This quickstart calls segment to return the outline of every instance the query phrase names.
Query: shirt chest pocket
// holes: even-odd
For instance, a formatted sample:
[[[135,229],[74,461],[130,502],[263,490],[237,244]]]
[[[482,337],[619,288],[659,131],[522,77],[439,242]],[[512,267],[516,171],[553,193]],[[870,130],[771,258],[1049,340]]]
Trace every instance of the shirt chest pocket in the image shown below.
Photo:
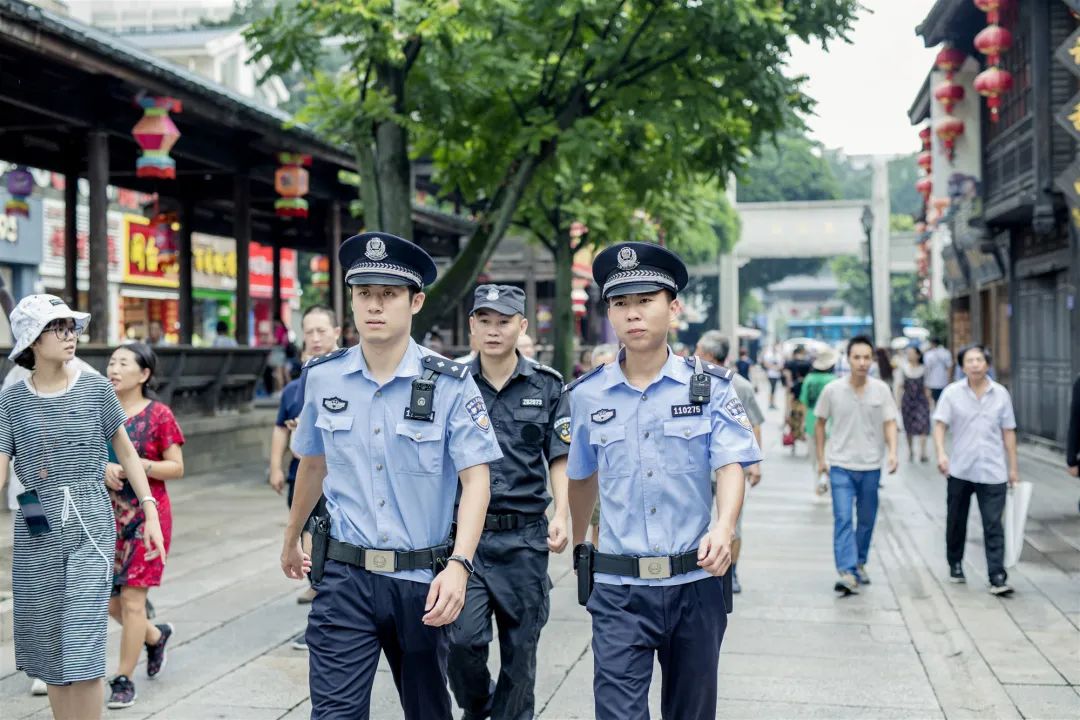
[[[544,436],[544,429],[548,418],[546,412],[543,408],[520,408],[514,410],[512,415],[514,420],[514,430],[512,434],[522,442],[531,446],[540,444]]]
[[[696,417],[692,418],[664,420],[663,445],[663,465],[674,472],[706,472],[709,467],[709,442],[711,426],[709,419],[705,417]]]
[[[595,428],[590,431],[590,444],[596,448],[598,463],[599,473],[606,477],[618,477],[630,475],[634,468],[635,462],[625,440],[626,438],[625,426],[617,425]]]
[[[354,416],[328,413],[320,413],[314,425],[322,431],[324,450],[328,462],[335,462],[339,463],[348,462],[347,450],[350,436],[354,421]]]
[[[397,442],[387,461],[391,466],[405,473],[441,475],[445,447],[444,438],[445,431],[443,425],[415,422],[399,422],[396,427]]]

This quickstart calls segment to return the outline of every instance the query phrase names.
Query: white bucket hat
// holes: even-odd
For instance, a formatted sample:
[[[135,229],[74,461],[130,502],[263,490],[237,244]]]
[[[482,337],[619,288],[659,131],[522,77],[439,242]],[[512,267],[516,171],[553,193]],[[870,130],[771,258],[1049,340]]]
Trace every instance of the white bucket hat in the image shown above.
[[[77,335],[82,335],[90,320],[90,314],[71,310],[61,298],[48,294],[36,294],[24,297],[13,310],[10,316],[10,325],[15,344],[8,358],[14,360],[35,342],[49,323],[58,319],[71,319],[75,321]]]

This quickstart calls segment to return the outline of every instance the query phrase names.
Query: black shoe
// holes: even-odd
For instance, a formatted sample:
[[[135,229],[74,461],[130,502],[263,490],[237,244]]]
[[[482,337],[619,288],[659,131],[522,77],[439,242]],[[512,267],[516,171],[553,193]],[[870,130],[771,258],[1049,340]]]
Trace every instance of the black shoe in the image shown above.
[[[999,596],[1006,596],[1012,594],[1015,590],[1007,584],[1006,576],[1003,574],[990,577],[990,587],[989,591],[992,595]]]
[[[111,692],[107,704],[108,709],[121,709],[130,707],[134,705],[137,698],[137,694],[133,683],[126,675],[119,675],[109,682]]]
[[[845,573],[840,576],[834,585],[834,591],[845,597],[858,594],[858,582],[853,573]]]
[[[962,567],[962,563],[958,562],[950,565],[950,581],[954,583],[966,583],[966,578]]]
[[[156,626],[161,635],[157,643],[152,645],[146,644],[147,656],[147,675],[152,678],[158,675],[165,666],[167,659],[167,644],[171,636],[174,632],[174,626],[170,623],[160,624]]]

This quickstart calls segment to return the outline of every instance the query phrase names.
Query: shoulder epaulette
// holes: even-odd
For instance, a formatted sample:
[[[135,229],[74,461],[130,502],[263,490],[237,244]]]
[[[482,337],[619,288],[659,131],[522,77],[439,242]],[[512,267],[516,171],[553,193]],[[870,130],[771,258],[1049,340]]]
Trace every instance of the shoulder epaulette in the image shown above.
[[[702,368],[705,373],[730,381],[735,374],[735,371],[713,363],[702,361]],[[697,359],[694,355],[685,358],[686,362],[691,369],[696,371]]]
[[[564,386],[563,392],[568,392],[589,378],[595,375],[603,369],[605,365],[599,365]]]
[[[348,350],[348,348],[340,348],[326,354],[312,358],[305,363],[303,367],[304,370],[309,370],[316,366],[343,356]]]
[[[553,376],[561,383],[563,382],[563,376],[558,371],[551,367],[538,363],[534,363],[534,369],[547,374]]]
[[[454,377],[460,380],[465,378],[469,372],[470,364],[456,362],[436,354],[423,356],[422,363],[424,368],[433,372]]]

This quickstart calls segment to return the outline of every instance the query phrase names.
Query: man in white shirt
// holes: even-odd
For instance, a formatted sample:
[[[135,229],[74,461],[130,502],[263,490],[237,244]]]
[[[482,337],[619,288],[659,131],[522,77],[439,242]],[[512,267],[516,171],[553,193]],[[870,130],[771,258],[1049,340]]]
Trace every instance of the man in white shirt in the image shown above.
[[[949,369],[952,362],[952,357],[940,338],[931,338],[931,348],[924,353],[925,377],[925,384],[930,391],[934,402],[937,403],[944,389],[949,383]]]
[[[948,477],[946,542],[951,581],[961,583],[966,581],[962,566],[971,496],[977,497],[982,518],[985,550],[991,594],[1007,595],[1014,591],[1007,583],[1007,574],[1004,568],[1004,534],[1002,521],[1008,485],[1015,485],[1019,480],[1014,412],[1009,391],[988,377],[991,358],[985,347],[976,345],[965,348],[958,353],[957,361],[967,378],[949,385],[941,395],[934,416],[934,439],[937,450],[939,471]],[[952,457],[945,452],[945,428],[952,431]]]
[[[833,589],[844,596],[857,594],[859,585],[871,584],[865,569],[877,511],[882,459],[887,450],[888,473],[893,474],[897,469],[897,410],[891,389],[884,381],[868,376],[874,360],[874,345],[868,337],[856,336],[848,343],[847,354],[852,374],[825,385],[816,403],[815,435],[819,472],[830,476],[834,519],[834,556],[839,577]],[[832,418],[826,458],[826,424]]]

